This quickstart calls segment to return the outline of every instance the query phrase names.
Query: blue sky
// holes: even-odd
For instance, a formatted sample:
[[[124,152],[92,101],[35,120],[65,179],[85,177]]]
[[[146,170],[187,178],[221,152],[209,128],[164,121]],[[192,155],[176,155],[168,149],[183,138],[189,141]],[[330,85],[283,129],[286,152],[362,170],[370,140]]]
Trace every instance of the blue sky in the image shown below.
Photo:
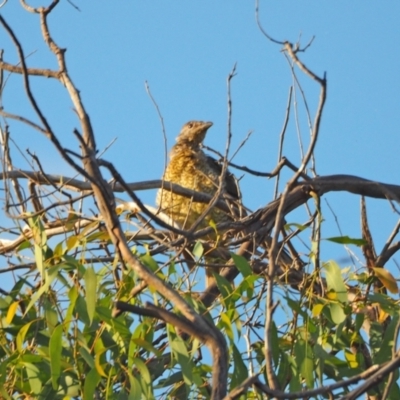
[[[164,118],[169,149],[184,123],[192,118],[214,121],[205,143],[221,151],[225,148],[227,117],[227,77],[236,62],[237,75],[232,82],[233,120],[233,151],[251,129],[255,133],[233,161],[260,171],[270,171],[276,164],[278,139],[283,122],[289,88],[292,78],[288,64],[278,46],[267,41],[256,26],[254,1],[176,1],[86,2],[75,1],[81,11],[77,11],[64,0],[50,16],[49,23],[55,41],[67,50],[68,68],[91,117],[100,151],[117,138],[104,157],[113,163],[129,182],[160,178],[164,167],[164,142],[159,119],[145,88],[146,80]],[[399,183],[400,115],[400,59],[398,55],[400,2],[332,1],[260,1],[260,16],[264,29],[277,39],[296,41],[301,33],[303,45],[315,36],[313,44],[301,57],[313,71],[320,75],[327,72],[328,96],[316,151],[317,171],[320,175],[345,173],[390,183]],[[71,132],[78,125],[69,99],[61,85],[50,80],[32,79],[34,93],[53,127],[67,147],[77,150],[77,144]],[[55,61],[44,45],[40,35],[38,17],[23,10],[17,1],[8,1],[1,13],[22,43],[30,67],[56,68]],[[28,148],[39,156],[47,173],[71,174],[71,170],[59,160],[59,156],[39,134],[19,124],[10,123],[11,133],[20,144],[23,151]],[[352,195],[335,194],[327,196],[338,218],[344,234],[359,237],[359,199]],[[368,201],[370,220],[379,251],[396,221],[396,215],[385,201]],[[241,185],[246,205],[254,210],[272,200],[274,181],[244,176]],[[10,76],[3,99],[3,106],[7,111],[35,118],[26,101],[20,76]],[[296,164],[300,161],[296,130],[292,113],[283,154]],[[318,85],[299,74],[313,116],[318,98]],[[0,29],[0,43],[5,49],[4,60],[17,63],[16,52],[4,31]],[[324,206],[324,237],[338,235],[333,216]],[[309,137],[303,106],[298,92],[301,133],[306,146]],[[336,245],[326,257],[340,258],[346,253]],[[145,202],[154,204],[154,192],[140,194]],[[15,154],[14,160],[22,168],[28,168]],[[35,0],[32,5],[43,4]],[[304,222],[294,219],[289,222]]]

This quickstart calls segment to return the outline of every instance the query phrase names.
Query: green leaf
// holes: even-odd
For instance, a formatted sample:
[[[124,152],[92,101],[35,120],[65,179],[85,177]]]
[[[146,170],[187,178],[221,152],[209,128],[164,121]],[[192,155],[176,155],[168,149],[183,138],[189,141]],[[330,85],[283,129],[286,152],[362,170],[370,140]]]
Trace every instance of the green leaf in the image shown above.
[[[65,315],[66,332],[68,330],[71,322],[73,318],[73,314],[77,298],[78,298],[78,290],[76,286],[72,286],[69,291],[68,293],[69,303],[67,311]]]
[[[97,295],[97,277],[93,267],[89,266],[87,269],[84,276],[86,292],[86,304],[88,316],[91,324],[94,317],[96,305]]]
[[[95,360],[95,367],[98,373],[103,377],[107,378],[108,376],[106,372],[104,370],[103,365],[106,365],[105,360],[106,362],[105,357],[103,357],[104,353],[108,350],[107,349],[104,345],[102,339],[99,339],[95,341],[94,349],[95,355],[94,362]]]
[[[313,358],[311,346],[309,343],[303,340],[298,340],[295,344],[294,349],[294,353],[293,355],[297,365],[298,365],[299,371],[301,375],[305,380],[306,384],[308,388],[312,388],[314,384],[314,378],[313,374],[314,368]]]
[[[35,321],[30,321],[30,322],[23,326],[19,331],[16,337],[16,345],[17,349],[21,354],[23,351],[23,344],[25,340],[25,337],[30,327]]]
[[[91,369],[95,368],[95,362],[93,357],[90,353],[86,347],[82,346],[80,347],[79,348],[79,353]]]
[[[202,243],[200,242],[202,241],[197,241],[194,247],[192,252],[194,256],[198,259],[199,259],[203,256],[204,252],[204,248]]]
[[[38,245],[43,245],[46,243],[47,239],[46,233],[42,223],[41,220],[40,216],[36,216],[32,217],[28,217],[28,223],[32,231],[32,235],[34,240],[34,243]]]
[[[234,364],[233,367],[232,375],[232,379],[230,385],[231,390],[233,389],[244,381],[248,376],[248,369],[244,363],[243,358],[236,346],[232,343],[232,352]]]
[[[130,387],[130,394],[128,398],[128,400],[141,400],[142,398],[142,393],[139,381],[134,377],[129,369],[125,372],[127,373],[129,377]]]
[[[90,326],[90,322],[89,317],[87,313],[87,305],[85,299],[80,295],[79,295],[76,300],[75,311],[78,319],[81,321],[85,324]]]
[[[308,388],[313,388],[314,386],[314,377],[313,373],[314,369],[314,364],[312,358],[306,356],[303,361],[301,365],[301,373],[305,380],[306,384]]]
[[[43,249],[41,245],[34,244],[35,256],[35,261],[37,269],[42,277],[42,280],[44,277],[44,262]]]
[[[8,325],[11,324],[14,317],[18,308],[19,303],[20,302],[16,301],[12,303],[11,304],[8,309],[6,317],[6,322]]]
[[[239,271],[243,276],[245,278],[254,274],[248,262],[244,257],[236,255],[235,253],[231,253],[231,256],[235,264],[235,265]]]
[[[84,387],[84,394],[83,398],[86,399],[93,399],[94,397],[95,391],[97,386],[101,379],[101,376],[100,376],[95,368],[94,368],[89,371],[85,378]]]
[[[36,265],[39,272],[44,279],[44,262],[45,258],[44,255],[46,251],[46,247],[47,239],[46,233],[40,218],[41,217],[37,216],[28,218],[28,223],[31,229],[34,242],[35,258]]]
[[[0,393],[3,399],[8,400],[12,400],[12,399],[8,394],[6,390],[5,390],[3,386],[1,386],[0,389]]]
[[[359,246],[367,245],[368,244],[366,240],[365,239],[361,239],[351,238],[348,236],[341,236],[337,237],[334,237],[323,239],[329,241],[336,243],[343,244],[351,244]]]
[[[231,283],[222,276],[220,274],[214,273],[213,274],[213,275],[216,281],[217,285],[222,297],[222,300],[225,304],[228,309],[231,302],[230,296],[231,296],[233,289]]]
[[[86,242],[89,243],[93,242],[94,241],[109,241],[110,239],[109,233],[105,230],[106,231],[99,231],[89,235],[89,236],[86,237]]]
[[[337,294],[337,299],[343,303],[347,303],[348,301],[347,290],[339,267],[333,260],[323,264],[323,267],[326,271],[326,278],[328,290],[332,290]]]
[[[395,346],[394,338],[396,338],[396,330],[397,330],[400,317],[398,313],[392,319],[388,325],[384,330],[384,336],[380,335],[378,338],[378,342],[379,346],[376,354],[373,358],[373,362],[377,364],[381,364],[388,361],[392,358],[393,350],[393,346]],[[375,324],[371,324],[371,328]],[[381,324],[381,321],[376,323]]]
[[[55,247],[53,251],[54,258],[55,257],[59,259],[63,256],[63,251],[64,253],[62,242],[59,242]]]
[[[136,357],[133,361],[133,365],[136,367],[139,372],[139,376],[141,380],[141,385],[143,393],[145,396],[145,398],[153,398],[152,387],[152,379],[146,364],[144,363],[142,359]]]
[[[279,364],[278,363],[281,350],[281,346],[280,341],[278,334],[278,330],[276,325],[274,321],[273,321],[271,325],[271,329],[270,333],[271,337],[272,354],[275,365]]]
[[[45,312],[45,317],[47,326],[49,330],[49,332],[51,335],[54,329],[57,325],[59,321],[58,320],[58,316],[57,311],[54,307],[54,303],[53,305],[47,298],[45,298],[43,303],[43,307]]]
[[[75,248],[79,246],[80,242],[80,240],[77,235],[76,237],[75,235],[73,236],[69,236],[66,241],[67,251],[68,251]]]
[[[315,304],[312,309],[312,313],[314,317],[318,317],[321,313],[323,309],[325,306],[325,304],[317,303],[319,304]]]
[[[355,332],[359,332],[364,322],[365,316],[365,314],[363,313],[357,313],[355,317],[355,321],[354,328]]]
[[[287,384],[288,373],[290,369],[290,367],[287,354],[282,352],[281,355],[277,374],[278,384],[282,387]]]
[[[284,229],[287,231],[288,230],[292,227],[294,227],[300,231],[302,231],[308,228],[309,228],[309,226],[296,223],[289,223],[284,225]]]
[[[399,309],[398,305],[394,299],[387,295],[382,293],[372,293],[368,295],[368,299],[372,304],[375,303],[379,304],[380,307],[386,312],[392,316],[397,316]]]
[[[28,248],[29,248],[33,247],[31,246],[31,242],[29,240],[25,240],[27,241],[23,241],[17,248],[16,251],[19,252]]]
[[[194,366],[187,351],[186,347],[181,337],[177,335],[173,338],[170,338],[170,343],[172,351],[177,360],[181,367],[181,369],[185,383],[189,388],[192,384],[193,380],[192,373]]]
[[[308,320],[309,316],[301,306],[301,305],[299,302],[295,301],[289,297],[288,296],[284,296],[285,300],[286,300],[288,305],[294,312],[299,314],[300,315],[306,320]]]
[[[58,380],[60,376],[61,368],[62,339],[63,327],[62,323],[55,328],[53,333],[51,336],[49,344],[51,370],[52,386],[55,391],[58,387]]]
[[[234,338],[234,337],[231,320],[226,313],[225,314],[224,312],[220,314],[220,319],[217,326],[218,326],[219,329],[224,331],[224,332],[228,337],[233,344]]]
[[[40,370],[35,364],[29,363],[21,363],[24,365],[27,376],[29,381],[30,387],[30,393],[37,395],[41,393],[42,387],[42,383],[40,379]]]
[[[30,309],[42,295],[42,294],[47,292],[51,284],[56,277],[57,277],[58,273],[59,272],[55,271],[52,273],[49,271],[45,271],[45,275],[44,284],[35,292],[31,298],[31,300],[28,305],[25,311],[24,316],[27,315],[27,314]]]
[[[392,294],[396,294],[400,292],[399,291],[396,280],[395,279],[391,273],[387,270],[383,268],[379,267],[372,267],[373,272],[374,271],[375,275],[381,282]]]
[[[66,263],[60,264],[68,271],[78,272],[78,277],[81,278],[84,274],[86,271],[83,265],[77,260],[73,257],[66,254],[62,255],[65,262]]]
[[[348,351],[345,351],[344,354],[346,359],[349,364],[350,368],[357,368],[359,365],[357,359],[356,354],[354,354]]]
[[[346,318],[346,314],[344,312],[342,305],[336,302],[333,302],[327,305],[328,310],[329,309],[332,320],[336,325],[338,325],[343,322]]]
[[[328,354],[320,344],[316,343],[315,344],[313,348],[314,358],[316,360],[316,364],[315,371],[319,379],[320,384],[322,385],[323,383],[323,377],[324,371],[325,361],[329,356]]]
[[[149,254],[145,254],[140,257],[140,261],[148,267],[152,272],[156,272],[159,268],[158,263],[154,260],[153,256],[152,258]]]
[[[313,264],[315,265],[316,261],[316,256],[318,252],[319,242],[315,240],[312,240],[311,243],[310,259]]]
[[[397,369],[392,372],[393,374],[393,379],[392,384],[390,389],[389,394],[387,398],[389,400],[396,400],[400,399],[400,389],[398,384],[399,380],[399,370]]]
[[[152,343],[140,338],[134,338],[132,335],[132,338],[130,342],[130,346],[129,351],[131,351],[131,347],[133,350],[139,347],[142,348],[150,353],[153,353],[157,355],[157,356],[161,356],[160,351],[152,345]]]
[[[185,342],[180,335],[177,335],[174,328],[169,325],[168,328],[168,336],[170,345],[172,352],[172,360],[177,360],[181,368],[179,369],[181,373],[181,383],[177,382],[175,385],[174,393],[179,397],[176,398],[190,398],[189,394],[193,385],[200,387],[205,382],[201,379],[201,375],[196,368],[192,358],[193,352],[189,353]]]

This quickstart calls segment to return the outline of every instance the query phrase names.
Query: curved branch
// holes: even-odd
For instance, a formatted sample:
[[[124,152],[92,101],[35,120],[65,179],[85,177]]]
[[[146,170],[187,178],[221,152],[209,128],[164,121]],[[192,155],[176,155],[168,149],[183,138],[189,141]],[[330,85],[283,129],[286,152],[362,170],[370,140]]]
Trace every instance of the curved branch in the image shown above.
[[[370,180],[352,175],[337,174],[339,175],[333,175],[321,176],[296,183],[292,191],[292,194],[309,186],[321,196],[330,192],[341,191],[378,199],[384,199],[400,201],[400,185],[391,184]],[[93,188],[90,183],[78,179],[56,174],[48,174],[44,175],[37,172],[22,170],[13,170],[0,175],[0,180],[9,179],[30,179],[39,184],[46,185],[50,185],[50,181],[68,189],[79,191],[89,191]],[[204,193],[196,192],[173,183],[157,179],[153,180],[126,183],[130,190],[137,191],[156,189],[163,187],[166,190],[172,191],[183,196],[192,197],[195,202],[209,202],[213,197]],[[117,183],[112,185],[113,192],[124,192],[125,190],[121,184]]]

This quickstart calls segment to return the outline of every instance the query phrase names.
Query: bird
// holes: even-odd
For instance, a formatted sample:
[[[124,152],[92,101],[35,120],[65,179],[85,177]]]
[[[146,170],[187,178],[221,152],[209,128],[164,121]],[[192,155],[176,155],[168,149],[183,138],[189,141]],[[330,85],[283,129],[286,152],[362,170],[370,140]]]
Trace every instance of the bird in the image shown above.
[[[194,191],[208,194],[212,196],[217,192],[220,182],[222,167],[217,161],[202,150],[202,145],[208,130],[213,124],[212,122],[198,121],[188,121],[182,128],[170,153],[170,159],[163,176],[163,180],[173,183]],[[162,188],[158,191],[156,201],[161,211],[168,215],[170,219],[182,229],[189,230],[207,208],[209,204],[197,202],[192,199]],[[237,180],[232,173],[226,170],[222,184],[221,196],[232,204],[239,204],[241,195]],[[216,271],[215,264],[220,263],[222,251],[217,247],[211,244],[211,250],[205,251],[204,256],[206,267],[206,288],[210,286],[214,280],[212,273]],[[212,221],[216,224],[233,220],[233,215],[214,206],[199,224],[199,228],[208,227]],[[190,270],[197,264],[190,254],[191,246],[182,253]],[[209,242],[216,239],[217,234],[213,232],[204,238]]]
[[[170,153],[170,159],[163,176],[163,180],[176,184],[194,191],[213,195],[217,192],[220,182],[222,167],[214,158],[205,154],[202,148],[203,142],[208,130],[213,124],[212,122],[198,121],[188,121],[182,128]],[[189,198],[162,188],[157,193],[157,204],[163,212],[169,216],[173,222],[183,229],[189,229],[204,211],[208,207],[207,203],[196,202]],[[235,201],[239,200],[241,195],[236,178],[227,169],[222,186],[222,193],[224,197]],[[231,215],[218,207],[214,206],[198,227],[209,227],[211,220],[216,224],[232,220]]]

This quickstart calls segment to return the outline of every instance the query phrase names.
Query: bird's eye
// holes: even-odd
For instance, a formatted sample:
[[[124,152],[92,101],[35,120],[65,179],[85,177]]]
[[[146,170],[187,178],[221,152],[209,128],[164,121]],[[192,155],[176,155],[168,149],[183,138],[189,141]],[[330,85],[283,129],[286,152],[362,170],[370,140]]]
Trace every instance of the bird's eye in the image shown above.
[[[192,128],[193,127],[193,123],[188,123],[187,127],[188,125],[188,128]]]

